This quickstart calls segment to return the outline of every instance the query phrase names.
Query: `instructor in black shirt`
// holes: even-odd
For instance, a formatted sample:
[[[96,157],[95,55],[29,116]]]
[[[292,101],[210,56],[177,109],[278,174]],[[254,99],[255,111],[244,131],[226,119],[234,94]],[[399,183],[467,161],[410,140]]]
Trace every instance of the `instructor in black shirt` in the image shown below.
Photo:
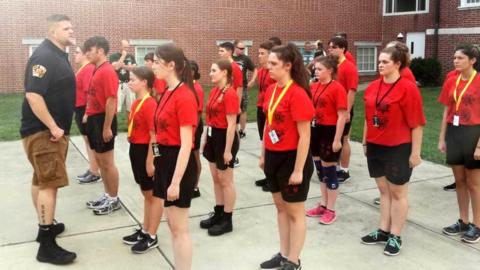
[[[64,231],[64,224],[55,222],[55,207],[58,188],[68,186],[68,179],[65,163],[68,145],[68,140],[74,109],[76,80],[66,52],[66,47],[74,44],[72,24],[67,16],[58,14],[47,17],[48,29],[48,36],[33,53],[26,66],[25,77],[25,97],[22,107],[22,113],[20,133],[23,140],[24,149],[33,168],[32,191],[32,199],[37,212],[39,227],[37,241],[41,243],[36,257],[38,261],[56,264],[69,264],[75,260],[77,254],[65,250],[56,243],[56,236]]]

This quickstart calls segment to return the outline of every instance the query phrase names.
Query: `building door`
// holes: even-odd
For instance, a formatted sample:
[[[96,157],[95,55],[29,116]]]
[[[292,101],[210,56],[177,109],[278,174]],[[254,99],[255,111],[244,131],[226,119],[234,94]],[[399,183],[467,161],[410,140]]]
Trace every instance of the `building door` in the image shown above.
[[[406,44],[409,48],[410,50],[411,58],[424,58],[425,56],[425,32],[413,32],[411,33],[407,33]]]

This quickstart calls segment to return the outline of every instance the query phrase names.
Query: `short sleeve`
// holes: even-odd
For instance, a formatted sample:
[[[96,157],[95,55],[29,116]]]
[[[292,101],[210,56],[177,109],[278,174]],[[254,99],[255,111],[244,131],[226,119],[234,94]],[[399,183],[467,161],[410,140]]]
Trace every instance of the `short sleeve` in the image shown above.
[[[238,88],[243,86],[243,77],[241,69],[240,69],[237,64],[233,70],[233,75],[232,73],[233,79],[233,84]]]
[[[151,131],[152,131],[155,129],[154,124],[154,116],[157,104],[153,98],[149,98],[147,101],[146,106],[144,111],[144,115],[148,129]]]
[[[195,97],[192,93],[184,92],[179,97],[176,103],[176,107],[177,117],[180,126],[196,126],[198,121],[198,106]],[[190,91],[189,89],[184,91]]]
[[[106,77],[103,81],[103,85],[105,93],[105,98],[107,98],[112,97],[117,98],[118,84],[118,78],[115,72],[112,70],[111,72],[107,73],[107,79]]]
[[[452,80],[448,79],[447,79],[444,84],[442,88],[442,90],[438,98],[438,101],[442,104],[446,106],[448,106],[449,102],[449,93],[451,88],[451,84]]]
[[[297,122],[300,121],[312,121],[314,114],[314,108],[312,103],[306,92],[302,88],[298,88],[295,93],[291,94],[290,99],[290,109],[293,120]]]
[[[347,110],[348,108],[348,104],[346,91],[345,90],[341,84],[337,84],[337,86],[335,89],[335,104],[337,111],[340,110]]]
[[[40,55],[34,54],[31,58],[27,65],[26,69],[25,80],[25,92],[33,92],[43,96],[46,94],[53,76],[54,71],[54,67],[50,65],[48,59],[47,55]]]
[[[346,90],[348,91],[352,91],[350,90],[356,91],[358,87],[359,81],[359,77],[358,72],[352,62],[351,65],[348,71],[347,79],[346,86],[347,84]]]
[[[250,57],[247,56],[246,58],[247,60],[246,65],[247,63],[247,69],[251,71],[253,71],[255,68],[255,66],[253,62]]]
[[[405,90],[404,96],[401,101],[400,104],[407,123],[410,128],[415,128],[419,126],[425,126],[426,122],[425,116],[423,110],[422,98],[419,90],[416,86],[409,82],[405,87],[404,92]]]
[[[225,108],[225,112],[227,115],[230,114],[235,114],[235,116],[238,112],[240,104],[239,105],[239,100],[238,96],[233,88],[230,88],[225,94],[224,100]]]

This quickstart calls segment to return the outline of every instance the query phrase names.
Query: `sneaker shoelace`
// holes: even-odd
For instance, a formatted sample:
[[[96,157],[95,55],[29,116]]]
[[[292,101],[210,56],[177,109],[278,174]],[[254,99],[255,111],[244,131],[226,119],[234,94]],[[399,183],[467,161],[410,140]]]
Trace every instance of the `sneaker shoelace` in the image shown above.
[[[368,235],[371,237],[375,239],[375,240],[378,239],[379,231],[377,230],[372,232]]]
[[[390,239],[389,237],[388,244],[388,245],[399,249],[400,247],[400,245],[397,238],[395,237],[391,237]]]

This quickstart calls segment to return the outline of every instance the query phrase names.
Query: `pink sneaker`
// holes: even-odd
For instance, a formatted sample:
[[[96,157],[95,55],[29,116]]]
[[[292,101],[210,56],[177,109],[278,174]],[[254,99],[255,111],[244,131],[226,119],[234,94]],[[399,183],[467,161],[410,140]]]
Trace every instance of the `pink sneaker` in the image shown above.
[[[320,217],[319,221],[321,224],[328,225],[333,223],[336,219],[336,215],[335,211],[329,210],[330,209],[325,209],[324,214]]]
[[[325,212],[326,210],[327,209],[319,204],[314,208],[310,209],[306,211],[306,216],[311,217],[319,217],[323,215]]]

